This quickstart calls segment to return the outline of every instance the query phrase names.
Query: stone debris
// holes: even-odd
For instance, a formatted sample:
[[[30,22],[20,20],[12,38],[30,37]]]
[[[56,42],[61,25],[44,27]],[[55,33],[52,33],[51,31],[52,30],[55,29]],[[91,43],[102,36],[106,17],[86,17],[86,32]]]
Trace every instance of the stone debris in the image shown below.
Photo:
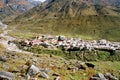
[[[119,79],[115,77],[115,76],[110,73],[102,74],[103,73],[99,73],[95,75],[94,75],[89,79],[92,80],[119,80]]]
[[[9,72],[4,72],[0,71],[0,80],[5,80],[3,79],[7,80],[5,79],[10,80],[14,80],[14,74]]]

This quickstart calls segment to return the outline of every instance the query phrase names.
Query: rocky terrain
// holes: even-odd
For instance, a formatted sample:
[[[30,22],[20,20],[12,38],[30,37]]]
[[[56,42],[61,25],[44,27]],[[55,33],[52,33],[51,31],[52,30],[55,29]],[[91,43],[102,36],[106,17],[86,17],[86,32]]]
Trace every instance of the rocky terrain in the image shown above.
[[[36,1],[32,0],[28,1],[30,0],[19,0],[21,1],[17,0],[1,0],[0,3],[0,20],[10,17],[14,17],[21,14],[22,13],[23,13],[38,5],[42,2],[39,1]]]

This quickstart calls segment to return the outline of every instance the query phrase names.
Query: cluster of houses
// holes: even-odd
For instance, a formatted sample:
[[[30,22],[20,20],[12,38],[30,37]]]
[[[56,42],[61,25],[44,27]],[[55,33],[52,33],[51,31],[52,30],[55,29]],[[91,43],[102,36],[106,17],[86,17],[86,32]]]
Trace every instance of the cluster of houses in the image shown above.
[[[23,43],[30,46],[37,45],[39,45],[44,47],[46,48],[50,48],[55,49],[59,47],[62,47],[62,50],[72,51],[83,50],[89,50],[87,51],[98,50],[113,51],[120,50],[120,42],[111,42],[104,39],[100,40],[96,40],[90,41],[83,40],[79,38],[67,38],[64,36],[49,36],[43,35],[45,36],[38,36],[31,40],[25,40],[20,42],[22,45]]]

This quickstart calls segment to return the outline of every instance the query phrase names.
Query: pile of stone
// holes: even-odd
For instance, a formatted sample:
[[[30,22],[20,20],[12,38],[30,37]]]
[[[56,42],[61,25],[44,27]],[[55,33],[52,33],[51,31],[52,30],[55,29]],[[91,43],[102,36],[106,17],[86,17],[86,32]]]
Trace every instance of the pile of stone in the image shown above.
[[[94,75],[89,79],[92,80],[120,80],[113,75],[114,74],[108,73],[105,74],[99,73],[95,75]]]

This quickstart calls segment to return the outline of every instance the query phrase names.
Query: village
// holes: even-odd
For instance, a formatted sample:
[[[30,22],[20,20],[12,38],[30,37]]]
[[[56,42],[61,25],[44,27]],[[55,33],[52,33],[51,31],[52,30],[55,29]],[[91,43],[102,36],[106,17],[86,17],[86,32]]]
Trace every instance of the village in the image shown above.
[[[43,46],[44,48],[51,49],[53,50],[59,48],[57,47],[62,47],[60,48],[64,51],[70,51],[68,52],[73,51],[86,51],[86,50],[90,52],[90,51],[101,50],[111,52],[109,53],[114,54],[115,52],[120,50],[120,42],[111,42],[104,39],[99,40],[95,40],[89,41],[78,38],[67,38],[64,36],[50,36],[44,35],[42,36],[37,36],[30,40],[20,40],[18,41],[20,45],[24,46],[25,51],[26,50],[30,47],[36,45]],[[12,42],[10,41],[7,43],[9,44]]]

